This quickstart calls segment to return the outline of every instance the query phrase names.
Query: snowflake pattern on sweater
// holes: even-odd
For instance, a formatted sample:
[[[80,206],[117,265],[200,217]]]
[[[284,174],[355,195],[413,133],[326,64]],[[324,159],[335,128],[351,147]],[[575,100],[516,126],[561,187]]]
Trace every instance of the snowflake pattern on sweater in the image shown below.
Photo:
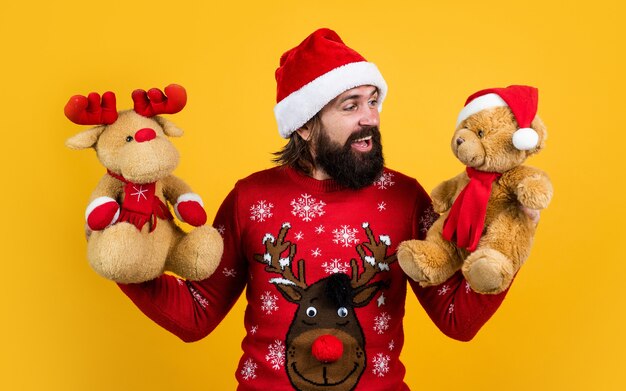
[[[302,194],[300,198],[292,200],[290,204],[292,207],[292,215],[296,216],[307,222],[317,217],[324,215],[324,206],[326,205],[323,201],[319,201],[314,198],[308,194]]]
[[[384,377],[389,371],[389,364],[391,360],[390,356],[386,355],[382,353],[377,353],[372,360],[372,373],[379,377]]]
[[[241,391],[263,390],[323,389],[330,378],[340,383],[335,390],[372,391],[407,388],[403,383],[404,366],[398,358],[402,347],[402,320],[408,280],[393,258],[398,244],[404,240],[423,237],[434,216],[428,196],[415,180],[387,168],[375,184],[358,191],[344,189],[332,181],[317,181],[290,168],[276,167],[252,175],[238,182],[221,207],[213,224],[224,238],[224,254],[218,272],[205,281],[180,283],[169,275],[142,284],[120,285],[123,291],[152,319],[186,341],[198,340],[212,331],[228,312],[244,289],[248,302],[245,318],[246,337],[241,345],[243,352],[236,375]],[[446,334],[461,341],[470,339],[498,307],[505,295],[479,295],[468,288],[461,274],[457,274],[441,286],[423,288],[410,281],[410,285],[433,322]],[[337,339],[344,350],[338,362],[345,356],[354,359],[352,366],[343,364],[331,370],[324,362],[336,357]],[[328,347],[316,356],[312,353],[313,342],[325,340]],[[357,290],[350,296],[339,294],[330,299],[325,292],[340,292],[352,289]],[[356,362],[358,376],[349,376]],[[355,328],[349,332],[343,325],[352,324]],[[295,361],[298,371],[289,371]],[[305,384],[320,383],[315,388]]]
[[[266,361],[270,362],[272,368],[276,370],[280,370],[284,366],[285,358],[285,348],[284,343],[280,340],[276,340],[268,346],[268,352],[266,355]]]

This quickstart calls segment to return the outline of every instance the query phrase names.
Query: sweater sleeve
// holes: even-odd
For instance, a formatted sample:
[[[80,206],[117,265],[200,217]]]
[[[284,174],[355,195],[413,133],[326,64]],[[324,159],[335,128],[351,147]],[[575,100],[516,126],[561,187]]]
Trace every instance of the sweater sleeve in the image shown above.
[[[246,284],[246,263],[239,246],[239,225],[237,220],[236,205],[237,201],[236,190],[232,190],[221,206],[213,224],[224,236],[224,253],[220,264],[212,276],[205,280],[196,282],[186,281],[170,275],[163,275],[156,279],[138,284],[118,284],[121,289],[145,315],[161,326],[186,342],[190,342],[202,339],[212,331],[226,315],[240,296]]]
[[[449,279],[441,285],[423,288],[417,283],[411,280],[410,284],[420,303],[436,326],[446,335],[451,338],[462,341],[470,341],[498,309],[505,297],[508,290],[496,295],[480,294],[472,290],[459,270]]]
[[[445,282],[437,286],[422,287],[415,281],[408,279],[412,289],[420,303],[436,326],[446,335],[451,338],[462,341],[470,341],[497,310],[506,296],[508,289],[501,293],[496,295],[481,294],[474,292],[466,281],[462,273],[458,271]],[[416,203],[413,226],[413,237],[423,240],[428,230],[438,217],[427,194],[423,191],[418,194]]]

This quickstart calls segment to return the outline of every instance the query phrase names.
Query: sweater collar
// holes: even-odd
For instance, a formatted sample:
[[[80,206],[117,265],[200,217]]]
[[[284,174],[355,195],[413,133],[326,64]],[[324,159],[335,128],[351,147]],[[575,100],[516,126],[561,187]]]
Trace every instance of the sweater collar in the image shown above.
[[[292,167],[288,166],[282,166],[281,169],[283,169],[291,179],[300,185],[308,189],[313,192],[332,192],[344,190],[348,190],[349,189],[340,184],[333,179],[319,180],[309,176],[298,170]]]

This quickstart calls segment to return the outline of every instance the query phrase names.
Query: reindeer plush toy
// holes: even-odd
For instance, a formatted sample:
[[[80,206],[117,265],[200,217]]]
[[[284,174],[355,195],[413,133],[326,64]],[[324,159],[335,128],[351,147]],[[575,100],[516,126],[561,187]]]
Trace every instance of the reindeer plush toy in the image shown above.
[[[65,107],[65,114],[72,122],[82,125],[98,125],[68,139],[65,144],[72,149],[94,148],[100,161],[107,170],[92,194],[86,213],[87,226],[93,231],[88,242],[88,259],[93,269],[102,276],[120,283],[137,283],[156,278],[166,269],[190,280],[204,279],[212,274],[221,259],[223,244],[220,234],[212,227],[205,224],[207,217],[200,197],[183,181],[171,174],[178,164],[179,154],[167,136],[178,137],[184,133],[172,123],[157,114],[176,114],[186,105],[186,90],[177,84],[165,87],[165,94],[158,89],[133,91],[134,110],[117,111],[115,95],[110,91],[103,94],[92,93],[87,96],[73,96]],[[175,224],[167,204],[173,204],[175,213],[180,220],[196,227],[187,234]]]

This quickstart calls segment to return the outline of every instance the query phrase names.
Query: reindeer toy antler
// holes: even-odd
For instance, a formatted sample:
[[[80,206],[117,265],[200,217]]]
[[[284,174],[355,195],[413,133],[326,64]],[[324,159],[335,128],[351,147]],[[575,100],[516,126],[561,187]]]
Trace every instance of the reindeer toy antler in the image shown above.
[[[187,100],[186,90],[181,86],[173,84],[165,88],[165,93],[158,89],[133,91],[134,110],[117,111],[115,94],[107,91],[101,96],[93,92],[86,96],[74,95],[65,106],[65,114],[72,122],[83,125],[98,125],[69,138],[65,144],[72,149],[94,148],[100,161],[107,170],[92,194],[86,213],[87,226],[92,230],[88,245],[88,258],[92,267],[102,276],[121,283],[133,283],[153,279],[167,269],[189,279],[203,279],[212,274],[220,260],[223,247],[221,236],[214,228],[205,225],[206,217],[201,198],[183,181],[171,174],[178,164],[179,154],[167,136],[181,136],[183,132],[158,114],[174,114],[183,109]],[[168,204],[173,205],[177,218],[195,227],[190,233],[184,233],[174,222]]]
[[[132,96],[134,103],[134,110],[139,114],[147,117],[151,117],[158,114],[174,114],[182,110],[186,103],[187,99],[186,91],[182,86],[171,84],[165,88],[165,94],[160,90],[155,88],[151,89],[147,92],[140,89],[133,91]]]
[[[99,94],[94,92],[90,93],[87,97],[79,95],[73,96],[65,106],[65,114],[68,119],[75,123],[82,125],[112,124],[117,120],[118,116],[116,108],[116,98],[113,92],[108,91],[103,94],[101,103]]]

